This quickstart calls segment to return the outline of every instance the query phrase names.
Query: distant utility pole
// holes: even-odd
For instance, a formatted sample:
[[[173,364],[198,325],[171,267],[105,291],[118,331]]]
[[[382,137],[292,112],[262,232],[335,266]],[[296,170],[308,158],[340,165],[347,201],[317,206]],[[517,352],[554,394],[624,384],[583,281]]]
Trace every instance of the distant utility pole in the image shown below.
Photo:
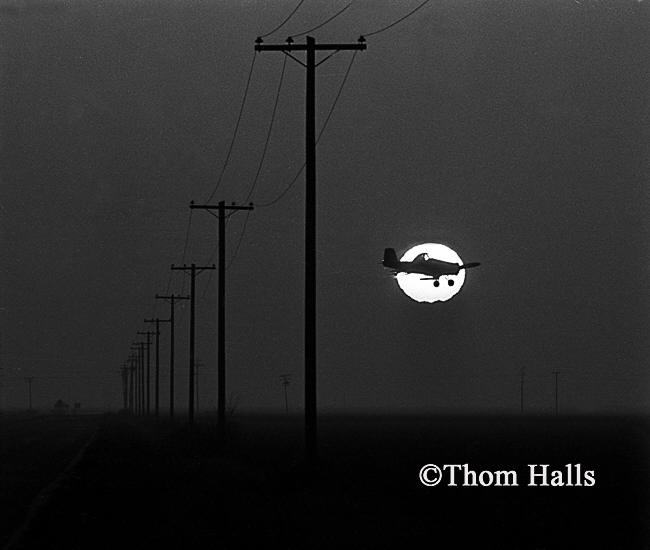
[[[143,415],[145,414],[145,386],[144,363],[144,347],[148,344],[145,342],[136,342],[135,344],[138,348],[138,372],[137,376],[138,380],[138,393],[137,391],[138,399],[138,414]]]
[[[216,269],[216,265],[200,267],[193,263],[190,265],[176,266],[172,265],[170,269],[175,270],[189,271],[191,276],[190,309],[190,345],[189,400],[188,420],[191,425],[194,421],[194,368],[195,346],[195,283],[196,275],[205,270],[212,270]]]
[[[558,416],[559,412],[558,391],[558,386],[559,380],[558,382],[559,371],[553,371],[553,373],[555,377],[555,415]]]
[[[202,361],[196,359],[195,364],[195,378],[196,382],[195,386],[196,390],[195,394],[195,410],[198,415],[199,409],[200,381],[201,369],[204,365]]]
[[[146,343],[147,350],[146,361],[146,414],[149,415],[150,413],[150,376],[151,342],[151,336],[155,334],[153,331],[138,331],[137,334],[142,335],[146,335],[147,340]]]
[[[133,407],[133,413],[137,415],[139,412],[139,397],[140,393],[139,388],[139,377],[140,373],[139,366],[139,351],[140,347],[139,344],[132,343],[131,347],[132,353],[132,371],[133,379],[132,386],[133,384],[132,391],[134,392]]]
[[[120,369],[122,385],[123,409],[127,411],[128,405],[128,369],[127,364],[125,361]]]
[[[170,384],[169,388],[170,392],[170,403],[169,407],[170,417],[174,418],[174,369],[175,347],[174,349],[175,341],[175,300],[189,300],[190,296],[183,296],[172,294],[168,296],[156,294],[155,299],[164,299],[170,302],[170,362]]]
[[[520,411],[523,415],[524,411],[524,378],[525,372],[523,368],[522,368],[520,372]]]
[[[28,384],[28,410],[32,412],[32,383],[34,378],[35,377],[31,376],[29,377],[25,377],[25,380]]]
[[[223,435],[225,424],[225,398],[226,394],[225,353],[225,250],[226,243],[225,228],[226,212],[231,211],[250,211],[254,209],[252,202],[246,206],[238,206],[235,202],[227,206],[224,200],[215,205],[198,205],[191,201],[189,209],[202,209],[210,211],[214,210],[218,211],[218,267],[218,342],[217,365],[218,405],[218,424],[219,432]]]
[[[287,391],[289,384],[290,386],[291,378],[291,374],[284,374],[279,376],[282,382],[284,388],[285,406],[285,411],[287,415],[289,413],[288,400],[288,395]]]
[[[155,359],[155,397],[154,404],[155,416],[158,417],[159,415],[159,370],[160,366],[159,349],[160,323],[171,322],[171,319],[164,319],[156,318],[154,319],[145,319],[144,322],[155,323],[156,328],[155,332],[156,336],[156,341],[155,346],[156,350]]]
[[[134,412],[134,389],[135,375],[134,377],[135,369],[135,356],[132,352],[129,356],[129,397],[128,408],[132,415]]]
[[[294,44],[292,39],[287,39],[287,44],[263,45],[260,36],[256,39],[254,48],[256,52],[265,51],[280,51],[294,59],[306,68],[306,124],[305,128],[306,146],[305,178],[306,188],[305,223],[305,435],[306,453],[309,461],[314,462],[317,457],[316,349],[316,175],[316,142],[315,119],[316,110],[315,93],[315,68],[328,57],[316,63],[316,51],[330,51],[334,53],[345,50],[366,50],[365,41],[362,36],[356,44],[316,44],[314,37],[306,36],[306,44]],[[306,51],[305,63],[296,59],[290,52]]]

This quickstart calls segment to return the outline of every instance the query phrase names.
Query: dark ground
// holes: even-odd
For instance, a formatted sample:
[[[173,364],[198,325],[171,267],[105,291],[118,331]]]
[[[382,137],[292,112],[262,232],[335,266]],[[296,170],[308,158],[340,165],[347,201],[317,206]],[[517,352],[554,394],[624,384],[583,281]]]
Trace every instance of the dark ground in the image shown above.
[[[24,519],[36,495],[57,477],[95,431],[100,420],[99,416],[61,416],[29,414],[0,415],[0,548],[5,545],[10,535]]]
[[[96,437],[77,466],[67,475],[13,548],[84,549],[141,547],[224,548],[272,547],[285,548],[485,548],[550,549],[554,548],[625,549],[650,548],[648,419],[636,417],[394,417],[366,416],[321,418],[321,460],[317,471],[308,471],[301,462],[301,423],[299,418],[260,416],[231,418],[226,443],[218,444],[213,423],[207,418],[190,432],[183,424],[155,423],[113,414],[101,419]],[[571,462],[596,471],[596,487],[531,488],[527,487],[423,487],[417,479],[420,466],[429,463],[468,463],[475,469],[516,469],[525,482],[528,463],[547,463],[558,469]],[[40,462],[37,478],[42,481],[56,469],[54,462]],[[42,448],[58,443],[46,422]],[[23,462],[42,455],[41,449],[27,448]],[[70,433],[79,433],[79,419],[69,423]],[[12,479],[17,487],[20,476],[3,476],[3,484]]]

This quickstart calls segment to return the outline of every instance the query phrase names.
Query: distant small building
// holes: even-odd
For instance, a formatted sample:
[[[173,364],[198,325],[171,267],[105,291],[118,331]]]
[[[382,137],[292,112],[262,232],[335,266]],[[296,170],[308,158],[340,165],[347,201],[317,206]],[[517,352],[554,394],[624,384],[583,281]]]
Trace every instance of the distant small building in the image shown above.
[[[54,405],[53,409],[55,414],[62,415],[68,414],[69,409],[69,405],[63,401],[64,400],[58,399]]]

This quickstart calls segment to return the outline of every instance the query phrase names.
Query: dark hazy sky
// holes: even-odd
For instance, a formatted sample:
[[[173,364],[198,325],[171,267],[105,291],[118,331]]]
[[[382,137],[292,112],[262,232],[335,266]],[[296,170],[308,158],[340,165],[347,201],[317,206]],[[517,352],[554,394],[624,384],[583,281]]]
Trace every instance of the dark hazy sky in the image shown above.
[[[335,112],[318,147],[319,401],[321,408],[518,409],[519,369],[525,368],[530,410],[551,410],[554,370],[561,371],[561,402],[566,411],[618,411],[649,407],[648,278],[649,2],[590,0],[515,1],[435,0],[401,25],[368,39],[368,49],[357,56]],[[190,200],[204,201],[215,184],[229,145],[257,36],[279,24],[296,1],[3,1],[0,13],[1,76],[2,356],[5,406],[25,404],[24,376],[33,375],[36,405],[48,405],[58,398],[118,406],[119,368],[146,315],[167,316],[168,305],[154,303],[153,294],[167,290],[170,263],[181,261]],[[239,254],[228,274],[228,379],[243,408],[283,406],[279,374],[292,372],[291,405],[302,404],[303,240],[304,183],[302,177],[280,203],[251,213]],[[454,248],[464,260],[483,263],[469,274],[462,292],[448,303],[425,305],[408,300],[378,264],[386,245],[402,251],[420,242],[442,242]],[[262,150],[283,59],[271,52],[258,54],[238,139],[216,200],[241,201],[247,196]],[[304,160],[304,69],[289,59],[267,158],[252,200],[267,203],[284,189]],[[398,18],[418,2],[357,0],[342,16],[313,35],[320,41],[352,41]],[[215,279],[203,273],[198,293],[207,295],[199,302],[197,355],[203,362],[201,406],[214,404]],[[318,121],[323,122],[352,55],[342,52],[317,69]],[[315,26],[347,2],[307,0],[287,26],[265,41],[270,43]],[[208,262],[216,241],[216,219],[198,210],[194,213],[186,261]],[[187,385],[187,317],[184,312],[178,323],[179,405],[184,404]],[[238,214],[228,226],[231,253],[246,214]],[[175,274],[170,289],[180,292],[183,279]]]

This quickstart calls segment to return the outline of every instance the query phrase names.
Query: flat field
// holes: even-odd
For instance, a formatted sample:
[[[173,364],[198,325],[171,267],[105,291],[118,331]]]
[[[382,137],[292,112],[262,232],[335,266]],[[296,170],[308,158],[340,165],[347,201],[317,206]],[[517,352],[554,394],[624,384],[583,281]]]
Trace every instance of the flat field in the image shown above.
[[[291,548],[482,548],[549,549],[553,548],[624,549],[648,548],[650,519],[649,420],[641,417],[373,416],[323,416],[319,423],[319,464],[310,468],[303,462],[302,421],[298,417],[252,415],[230,417],[226,437],[220,441],[212,418],[202,417],[191,430],[181,422],[153,421],[119,415],[106,415],[80,461],[64,479],[10,548],[121,548],[132,547],[235,548],[266,547]],[[427,464],[467,464],[475,471],[515,470],[519,486],[447,486],[447,480],[432,488],[419,483],[419,468]],[[528,464],[549,464],[549,470],[566,470],[566,464],[579,464],[582,471],[594,470],[594,487],[528,487]],[[45,422],[48,437],[42,440],[50,445],[57,440]]]

